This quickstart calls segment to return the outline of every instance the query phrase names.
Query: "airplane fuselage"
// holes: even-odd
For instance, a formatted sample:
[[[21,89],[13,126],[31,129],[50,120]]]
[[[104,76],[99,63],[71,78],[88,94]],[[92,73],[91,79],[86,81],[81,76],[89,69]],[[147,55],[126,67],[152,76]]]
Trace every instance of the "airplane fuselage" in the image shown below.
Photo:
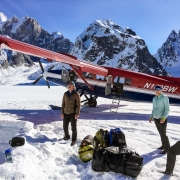
[[[77,77],[75,78],[76,88],[80,93],[83,93],[97,96],[98,97],[102,97],[111,99],[116,96],[117,97],[121,97],[121,99],[131,101],[142,101],[151,102],[155,94],[154,89],[155,83],[151,83],[151,80],[147,80],[143,82],[141,82],[142,86],[141,88],[137,83],[136,86],[133,86],[133,82],[132,82],[128,84],[124,82],[119,82],[122,80],[121,77],[126,78],[121,75],[118,76],[120,77],[118,84],[114,78],[114,82],[111,85],[111,89],[112,93],[108,95],[105,95],[105,91],[106,85],[107,84],[106,79],[90,78],[85,78],[88,83],[95,89],[93,90],[92,90],[84,83],[82,79]],[[62,81],[62,70],[50,70],[52,71],[48,71],[43,74],[44,79],[50,82],[63,86],[67,87],[67,83]],[[180,104],[180,96],[177,94],[172,94],[177,91],[179,87],[175,84],[174,83],[171,87],[168,83],[166,86],[163,82],[162,86],[163,90],[163,93],[167,95],[170,99],[170,103],[175,104]],[[119,89],[115,91],[114,90],[114,89],[117,85]],[[131,81],[133,81],[133,77],[132,76]]]

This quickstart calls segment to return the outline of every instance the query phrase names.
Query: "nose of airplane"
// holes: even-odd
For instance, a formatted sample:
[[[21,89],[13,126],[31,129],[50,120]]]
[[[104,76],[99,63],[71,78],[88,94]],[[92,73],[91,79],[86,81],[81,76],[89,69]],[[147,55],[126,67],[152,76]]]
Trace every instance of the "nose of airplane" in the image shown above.
[[[49,68],[48,71],[44,71],[44,69],[40,60],[39,59],[39,64],[42,71],[41,76],[33,82],[33,86],[34,85],[43,77],[46,81],[46,85],[47,83],[48,88],[50,88],[49,82],[46,80],[47,76],[47,72],[53,69],[54,67],[54,65]]]
[[[47,76],[47,71],[44,71],[46,72],[42,72],[44,73],[42,74],[44,79],[46,80]]]

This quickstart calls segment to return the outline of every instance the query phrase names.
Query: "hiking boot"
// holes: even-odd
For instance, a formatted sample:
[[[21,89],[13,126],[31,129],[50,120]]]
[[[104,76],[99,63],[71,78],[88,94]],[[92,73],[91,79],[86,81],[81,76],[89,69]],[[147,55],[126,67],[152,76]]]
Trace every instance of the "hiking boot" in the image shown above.
[[[162,145],[161,147],[160,147],[156,149],[163,150],[164,149]]]
[[[70,139],[70,137],[64,137],[63,140],[67,140],[66,141]]]
[[[164,150],[160,152],[160,154],[164,155],[168,152]]]
[[[71,147],[72,146],[76,144],[76,141],[72,141],[71,143]]]
[[[173,171],[166,171],[162,173],[168,175],[172,176],[173,175]]]

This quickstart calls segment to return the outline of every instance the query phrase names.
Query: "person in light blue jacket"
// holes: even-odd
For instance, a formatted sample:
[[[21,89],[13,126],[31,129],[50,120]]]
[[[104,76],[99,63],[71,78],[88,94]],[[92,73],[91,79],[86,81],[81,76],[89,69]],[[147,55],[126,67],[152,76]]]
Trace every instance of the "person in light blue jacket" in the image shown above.
[[[168,137],[166,134],[167,120],[168,115],[170,110],[169,105],[169,99],[166,95],[162,94],[162,87],[157,85],[155,88],[156,95],[153,99],[153,107],[151,115],[149,121],[151,124],[153,118],[155,123],[155,124],[158,131],[160,135],[162,144],[163,145],[158,148],[159,149],[163,150],[159,153],[161,154],[166,154],[168,150],[170,147],[170,145]]]

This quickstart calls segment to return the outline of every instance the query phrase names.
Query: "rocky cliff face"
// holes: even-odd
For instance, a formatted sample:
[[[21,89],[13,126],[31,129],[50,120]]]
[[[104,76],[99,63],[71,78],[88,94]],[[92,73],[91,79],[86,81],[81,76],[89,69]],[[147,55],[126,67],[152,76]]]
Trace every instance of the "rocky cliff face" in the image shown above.
[[[159,48],[157,52],[154,56],[163,67],[174,76],[180,76],[180,30],[179,33],[177,33],[173,30],[170,34],[166,41],[165,41],[161,47],[162,48]]]
[[[71,54],[81,59],[92,62],[99,65],[109,66],[127,69],[134,71],[147,73],[150,74],[154,74],[163,75],[167,76],[168,74],[159,62],[150,54],[146,45],[143,39],[136,35],[134,31],[129,28],[125,28],[121,27],[110,20],[96,20],[86,29],[78,36],[75,42],[74,48],[72,49]]]
[[[4,17],[1,13],[0,16],[0,34],[9,36],[10,37],[14,39],[34,45],[40,47],[51,50],[57,52],[62,52],[69,53],[73,47],[73,43],[68,39],[64,38],[62,34],[58,32],[54,32],[51,34],[46,31],[42,28],[41,27],[36,20],[27,16],[20,19],[18,19],[15,15],[13,18],[9,19],[4,18]],[[12,63],[18,66],[23,64],[31,66],[33,64],[32,60],[36,61],[38,59],[35,57],[31,57],[17,53],[16,52],[15,57],[13,53],[6,52],[9,54],[11,54],[6,61],[11,64]],[[7,66],[2,66],[2,62],[1,65],[4,69]]]

